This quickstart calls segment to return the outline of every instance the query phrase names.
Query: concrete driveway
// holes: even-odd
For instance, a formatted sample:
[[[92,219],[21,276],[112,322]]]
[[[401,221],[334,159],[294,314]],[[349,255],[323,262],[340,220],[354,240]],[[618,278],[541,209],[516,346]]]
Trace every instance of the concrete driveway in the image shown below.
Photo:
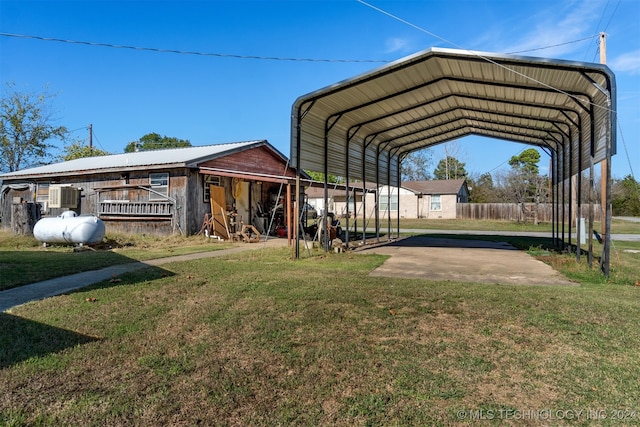
[[[504,242],[500,243],[475,240],[466,240],[415,236],[402,239],[392,243],[363,249],[358,252],[390,255],[389,259],[381,266],[372,272],[372,276],[415,278],[430,280],[458,281],[484,283],[528,285],[576,286],[580,283],[572,282],[546,264]]]

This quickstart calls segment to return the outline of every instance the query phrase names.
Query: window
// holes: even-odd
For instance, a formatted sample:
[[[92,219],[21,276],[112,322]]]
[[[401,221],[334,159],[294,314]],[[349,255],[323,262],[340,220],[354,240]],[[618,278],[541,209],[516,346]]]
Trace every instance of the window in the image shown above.
[[[203,179],[203,202],[210,203],[210,185],[221,186],[221,181],[219,176],[209,175],[202,175]]]
[[[397,195],[391,195],[390,202],[390,207],[389,204],[389,198],[387,194],[381,194],[380,197],[380,211],[397,211],[398,209],[398,199]]]
[[[439,195],[431,195],[431,199],[430,210],[433,211],[441,211],[441,196]]]
[[[158,200],[166,200],[169,195],[169,173],[150,173],[149,176],[149,185],[151,189],[149,192],[149,201]]]
[[[48,183],[38,183],[37,185],[36,196],[36,203],[41,203],[43,204],[48,202],[49,200],[49,190],[50,184]]]

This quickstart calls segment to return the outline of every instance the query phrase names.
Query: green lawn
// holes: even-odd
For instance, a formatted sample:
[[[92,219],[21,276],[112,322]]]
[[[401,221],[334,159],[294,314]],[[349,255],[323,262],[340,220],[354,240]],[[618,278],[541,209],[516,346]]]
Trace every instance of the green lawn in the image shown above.
[[[109,282],[75,293],[28,304],[0,314],[0,425],[22,426],[189,425],[443,425],[638,425],[640,392],[640,286],[590,283],[577,287],[508,286],[371,277],[368,273],[385,260],[382,256],[357,254],[321,254],[292,262],[289,248],[253,251],[223,258],[174,263],[121,276],[122,282]],[[636,254],[620,253],[635,260],[635,274],[640,278]]]
[[[4,230],[0,230],[0,291],[11,288],[73,273],[98,269],[107,266],[189,253],[218,250],[230,247],[229,243],[223,243],[200,236],[183,237],[177,236],[162,238],[150,236],[135,236],[119,235],[107,236],[105,243],[99,245],[95,251],[74,252],[71,246],[55,246],[44,247],[32,237],[15,236]],[[475,230],[486,231],[489,236],[491,231],[550,231],[550,224],[521,224],[502,221],[416,220],[403,219],[400,227],[424,230]],[[612,233],[633,233],[640,234],[640,223],[614,220],[612,224]],[[529,239],[534,245],[538,244],[536,239]]]
[[[231,247],[231,245],[200,236],[184,237],[177,236],[164,238],[149,236],[133,236],[119,235],[107,236],[106,241],[99,245],[95,249],[75,252],[70,245],[54,245],[45,247],[32,237],[11,235],[7,230],[0,230],[0,291],[22,285],[80,272],[94,270],[113,265],[160,258],[197,252],[212,251]]]

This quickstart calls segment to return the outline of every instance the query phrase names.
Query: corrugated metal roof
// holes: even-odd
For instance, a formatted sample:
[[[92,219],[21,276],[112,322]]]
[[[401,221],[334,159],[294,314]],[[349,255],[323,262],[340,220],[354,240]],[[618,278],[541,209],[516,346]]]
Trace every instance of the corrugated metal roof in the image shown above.
[[[1,175],[0,178],[7,179],[26,177],[86,173],[98,173],[111,170],[127,170],[143,168],[152,168],[176,166],[194,167],[198,163],[253,146],[269,143],[265,140],[229,143],[213,145],[145,151],[77,159],[18,171]]]
[[[606,135],[609,131],[611,151],[615,154],[615,133],[607,130],[615,127],[615,77],[605,65],[445,49],[429,49],[359,76],[299,97],[292,107],[291,164],[299,168],[322,172],[358,180],[397,184],[400,180],[400,162],[408,153],[469,135],[477,135],[544,147],[557,161],[557,174],[566,177],[586,168],[592,152],[596,163],[606,158]]]

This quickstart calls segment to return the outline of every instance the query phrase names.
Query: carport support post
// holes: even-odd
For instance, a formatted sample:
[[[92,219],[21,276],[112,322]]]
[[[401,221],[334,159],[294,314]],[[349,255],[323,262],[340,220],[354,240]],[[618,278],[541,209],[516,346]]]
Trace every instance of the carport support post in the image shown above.
[[[566,207],[566,181],[565,177],[566,171],[566,158],[565,147],[563,147],[562,164],[562,180],[561,185],[562,183],[561,189],[562,209],[561,222],[562,232],[561,230],[562,238],[562,242],[561,249],[564,250],[566,243],[565,239]]]
[[[549,194],[551,197],[551,202],[552,206],[551,211],[552,219],[551,217],[552,231],[552,242],[555,247],[557,243],[556,234],[557,230],[556,223],[556,204],[555,195],[556,187],[554,181],[556,180],[555,159],[556,155],[556,151],[552,149],[552,153],[550,165],[550,183]]]
[[[390,240],[392,236],[391,233],[391,205],[392,207],[391,198],[392,193],[391,188],[391,170],[390,166],[391,156],[389,151],[387,151],[387,179],[388,195],[387,197],[388,201],[387,205],[388,217],[388,240]]]
[[[345,197],[346,205],[345,228],[345,235],[344,233],[345,241],[345,245],[348,250],[349,246],[349,218],[350,214],[349,203],[349,144],[350,140],[347,136],[345,151],[346,151],[345,164]]]
[[[588,234],[589,238],[588,255],[588,264],[591,269],[593,262],[593,238],[594,208],[593,204],[594,200],[594,193],[593,189],[594,183],[594,164],[593,151],[591,152],[589,163],[589,219]],[[592,140],[592,151],[593,149],[593,138]]]
[[[578,157],[578,167],[577,186],[576,190],[577,196],[576,229],[576,241],[577,251],[576,258],[577,262],[581,262],[581,233],[585,230],[582,230],[582,225],[581,221],[582,213],[582,148],[582,141],[580,138]]]
[[[366,243],[366,230],[367,222],[366,199],[367,194],[366,187],[366,148],[367,150],[366,137],[363,141],[362,156],[362,175],[363,181],[362,179],[363,189],[362,205],[363,217],[363,227],[362,244],[365,245]]]
[[[299,206],[298,202],[301,198],[300,173],[300,162],[298,156],[298,166],[296,170],[296,185],[295,196],[293,201],[294,215],[294,227],[293,227],[295,235],[295,257],[297,260],[300,256],[300,241],[299,218]]]
[[[291,217],[292,210],[291,201],[292,203],[291,185],[288,181],[286,188],[286,215],[287,237],[287,241],[290,246],[292,242],[292,235],[293,237],[291,226],[292,224]],[[277,200],[276,203],[277,206]]]
[[[375,214],[376,241],[378,244],[380,241],[380,183],[379,172],[380,164],[379,166],[380,148],[380,143],[376,147],[376,169],[375,173],[376,177],[376,183]]]
[[[397,160],[397,172],[396,177],[397,175],[398,200],[397,206],[398,208],[397,223],[397,236],[399,239],[400,235],[400,196],[401,174],[401,165],[400,158],[398,155]]]
[[[604,243],[601,260],[601,269],[606,277],[609,277],[610,271],[610,251],[611,235],[610,231],[611,227],[611,216],[612,212],[611,199],[612,184],[611,179],[611,168],[607,166],[605,175],[606,183],[606,189],[605,224],[605,230]],[[613,112],[607,115],[608,119],[606,121],[606,153],[605,155],[607,164],[610,166],[612,150],[612,118]],[[610,111],[612,103],[610,95],[607,93],[607,107]]]

